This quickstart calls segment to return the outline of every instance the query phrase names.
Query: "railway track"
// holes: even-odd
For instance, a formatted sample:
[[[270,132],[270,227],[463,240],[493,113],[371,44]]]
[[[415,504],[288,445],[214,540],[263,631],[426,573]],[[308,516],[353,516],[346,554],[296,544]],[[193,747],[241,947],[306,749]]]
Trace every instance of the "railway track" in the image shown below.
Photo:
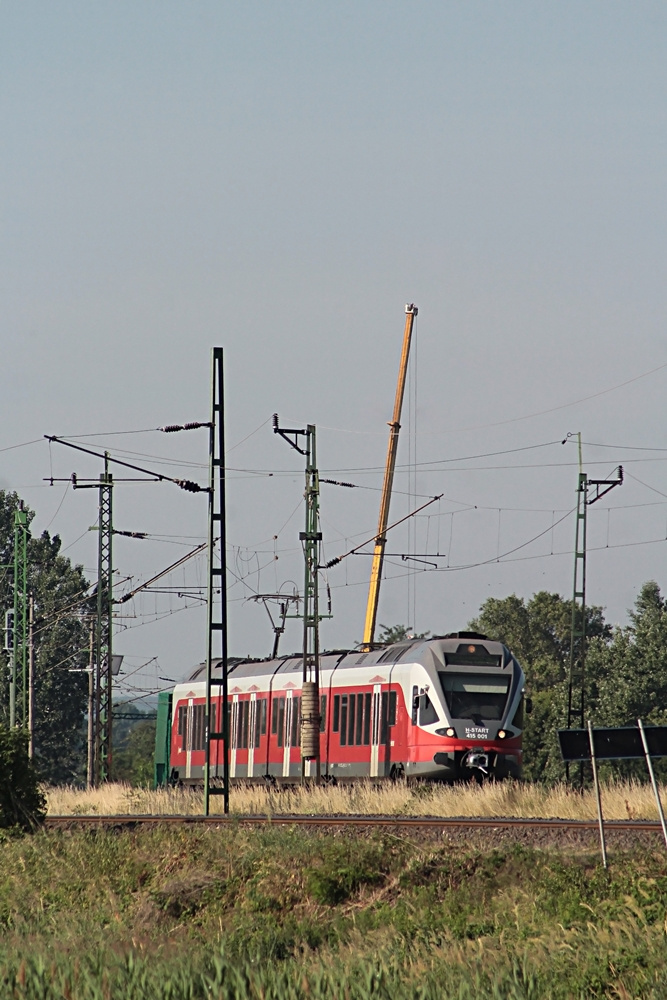
[[[573,820],[530,818],[474,817],[411,817],[387,815],[328,815],[280,814],[276,815],[250,814],[246,815],[108,815],[83,815],[47,816],[44,825],[46,829],[134,828],[160,825],[203,826],[296,826],[333,829],[352,828],[387,828],[407,830],[456,831],[469,830],[544,830],[556,833],[565,831],[578,832],[598,831],[597,820]],[[606,832],[620,832],[661,834],[660,822],[641,820],[605,820]]]

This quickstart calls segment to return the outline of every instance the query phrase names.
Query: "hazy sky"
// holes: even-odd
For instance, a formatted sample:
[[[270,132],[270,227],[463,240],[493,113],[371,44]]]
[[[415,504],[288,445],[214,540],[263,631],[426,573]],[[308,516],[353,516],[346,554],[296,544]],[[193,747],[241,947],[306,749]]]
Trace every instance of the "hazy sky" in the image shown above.
[[[322,526],[327,560],[374,533],[407,301],[420,306],[391,516],[400,517],[427,495],[444,494],[410,529],[393,532],[378,620],[442,632],[464,627],[487,597],[547,589],[571,594],[577,455],[567,432],[583,432],[585,470],[602,479],[623,463],[627,482],[590,510],[588,597],[620,623],[646,578],[667,584],[667,434],[665,429],[667,265],[666,6],[661,3],[245,2],[4,2],[0,6],[0,269],[2,373],[0,449],[36,439],[37,443],[1,453],[0,487],[18,491],[37,513],[34,529],[60,533],[70,558],[96,573],[96,493],[43,483],[44,477],[98,476],[101,462],[41,441],[43,434],[86,435],[94,447],[137,452],[147,467],[205,482],[207,435],[116,434],[209,417],[210,347],[225,347],[229,460],[230,650],[264,656],[272,641],[267,615],[247,597],[301,583],[302,461],[270,431],[271,413],[294,426],[317,424],[320,469],[365,489],[322,488]],[[127,690],[157,687],[160,677],[179,677],[205,655],[204,612],[194,589],[205,581],[205,563],[200,559],[162,583],[178,590],[126,604],[115,647],[126,655]],[[115,525],[160,536],[141,541],[116,538],[117,592],[165,567],[206,536],[206,501],[167,484],[127,485],[115,490]],[[324,646],[345,646],[361,639],[370,559],[355,555],[329,572],[334,618],[321,626]],[[401,559],[408,552],[444,552],[433,573],[428,566]],[[299,648],[299,625],[291,622],[282,649]]]

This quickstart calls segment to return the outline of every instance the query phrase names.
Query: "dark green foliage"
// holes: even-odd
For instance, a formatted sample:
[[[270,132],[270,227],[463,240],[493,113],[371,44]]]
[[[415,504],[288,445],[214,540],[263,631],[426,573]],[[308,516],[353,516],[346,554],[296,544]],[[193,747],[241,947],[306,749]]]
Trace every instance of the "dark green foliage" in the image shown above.
[[[0,995],[22,1000],[271,1000],[317,998],[361,1000],[609,1000],[613,997],[661,1000],[667,993],[667,953],[664,946],[664,917],[667,906],[667,860],[663,851],[612,852],[610,869],[603,870],[596,856],[509,846],[487,851],[453,844],[422,844],[393,836],[348,837],[285,829],[163,829],[124,833],[41,833],[30,839],[6,840],[0,853]],[[312,898],[315,872],[331,877],[338,901]]]
[[[113,779],[136,786],[146,787],[152,784],[154,773],[155,735],[156,724],[154,719],[146,717],[148,713],[130,703],[119,702],[114,704],[113,737]]]
[[[45,799],[40,789],[36,772],[28,756],[27,735],[21,731],[0,725],[0,827],[5,829],[18,828],[25,831],[33,830],[38,826],[45,814]]]
[[[388,645],[403,641],[410,638],[427,638],[430,632],[420,633],[413,632],[412,627],[398,624],[393,626],[380,625],[381,631],[377,640],[380,643]]]
[[[74,566],[60,551],[61,539],[44,531],[41,538],[28,538],[28,583],[35,597],[35,761],[42,779],[51,783],[74,782],[85,772],[85,753],[82,729],[87,697],[87,674],[70,672],[88,666],[88,625],[80,615],[93,609],[85,598],[89,585],[80,566]],[[13,565],[14,513],[21,500],[16,493],[0,491],[0,560],[3,565]],[[0,654],[0,720],[7,722],[8,700],[7,655],[3,650]],[[12,571],[4,570],[0,576],[0,616],[13,605]],[[28,524],[32,522],[35,514],[28,509]]]

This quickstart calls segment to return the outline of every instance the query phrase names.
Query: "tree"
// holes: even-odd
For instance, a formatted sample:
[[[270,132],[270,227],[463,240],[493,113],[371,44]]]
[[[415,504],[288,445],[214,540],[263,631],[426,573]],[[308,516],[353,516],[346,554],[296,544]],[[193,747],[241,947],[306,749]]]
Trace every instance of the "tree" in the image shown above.
[[[156,722],[152,719],[132,723],[125,739],[114,752],[114,780],[126,782],[135,786],[147,786],[152,784],[154,773],[155,739]],[[144,713],[140,713],[137,718],[141,719]]]
[[[40,789],[36,771],[28,756],[27,737],[25,732],[0,725],[0,828],[19,828],[25,831],[33,830],[42,820],[45,814],[45,799]]]
[[[527,689],[533,700],[533,714],[527,715],[523,739],[525,776],[534,780],[554,781],[563,777],[563,768],[557,738],[557,730],[566,724],[568,673],[569,669],[572,602],[557,594],[540,591],[527,602],[515,595],[502,599],[490,598],[483,604],[477,617],[470,622],[469,627],[507,645],[520,662],[526,675]],[[604,619],[602,607],[586,607],[586,633],[592,646],[601,651],[612,641],[613,631]],[[587,691],[587,704],[594,702],[597,690],[592,671]]]
[[[87,674],[71,672],[88,666],[88,628],[81,615],[92,610],[87,595],[89,587],[81,566],[73,566],[69,559],[60,553],[61,539],[46,532],[36,539],[32,537],[28,528],[28,585],[34,595],[35,609],[34,643],[35,647],[35,763],[42,780],[53,783],[76,781],[85,769],[85,749],[82,733],[87,694]],[[16,493],[0,491],[0,558],[4,567],[13,566],[14,513],[19,507],[20,499]],[[3,651],[0,660],[0,717],[8,722],[8,656]],[[0,599],[4,610],[13,606],[13,574],[6,568],[0,578]],[[27,510],[29,526],[34,517],[34,511]]]
[[[416,639],[427,638],[431,632],[417,633],[413,633],[411,627],[402,625],[386,626],[381,624],[380,628],[382,631],[377,641],[382,644],[390,645],[399,642],[411,639]]]

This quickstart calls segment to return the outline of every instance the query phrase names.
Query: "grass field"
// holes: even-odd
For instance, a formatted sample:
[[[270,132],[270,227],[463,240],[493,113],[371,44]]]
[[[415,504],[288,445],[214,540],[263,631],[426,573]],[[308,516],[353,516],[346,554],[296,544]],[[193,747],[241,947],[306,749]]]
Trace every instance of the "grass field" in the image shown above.
[[[593,792],[589,790],[581,794],[563,785],[550,788],[533,784],[502,783],[479,786],[470,784],[454,786],[426,784],[410,788],[403,784],[374,785],[369,782],[345,786],[279,790],[273,791],[261,786],[233,786],[230,797],[231,812],[238,814],[374,814],[503,817],[554,817],[566,819],[595,819],[597,814]],[[48,811],[50,815],[117,814],[195,814],[202,811],[203,793],[180,789],[153,791],[112,784],[90,792],[67,788],[47,789]],[[604,815],[610,819],[658,819],[656,803],[649,785],[632,782],[618,782],[605,786],[603,793]],[[219,797],[211,799],[211,811],[221,811],[223,805]]]
[[[4,837],[0,851],[0,996],[20,1000],[359,1000],[613,1000],[663,1000],[667,994],[667,858],[663,850],[615,853],[606,872],[593,854],[511,846],[494,850],[385,835],[355,836],[288,829],[208,829],[155,828],[128,832],[44,832],[20,838]]]

